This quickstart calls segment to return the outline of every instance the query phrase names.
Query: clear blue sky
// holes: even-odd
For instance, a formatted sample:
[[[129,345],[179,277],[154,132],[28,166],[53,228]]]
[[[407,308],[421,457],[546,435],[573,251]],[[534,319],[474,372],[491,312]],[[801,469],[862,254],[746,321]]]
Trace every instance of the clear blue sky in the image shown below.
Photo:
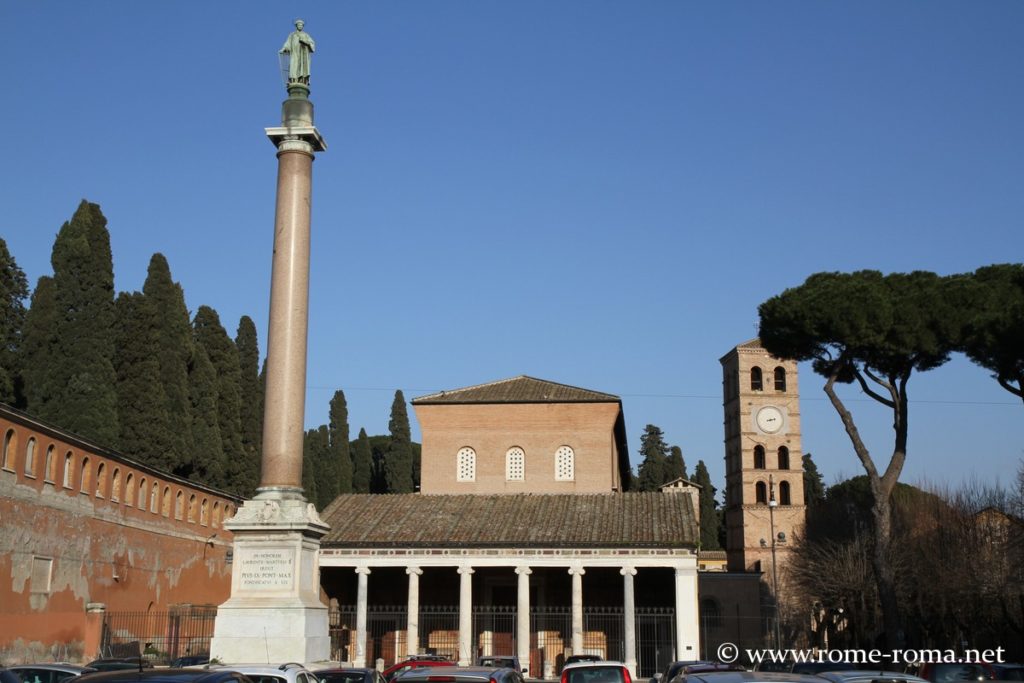
[[[524,374],[622,395],[633,461],[645,423],[657,423],[692,465],[703,458],[720,486],[724,467],[719,356],[756,334],[757,304],[817,270],[960,271],[1024,258],[1024,40],[1021,2],[783,2],[429,1],[341,3],[5,1],[0,7],[6,42],[1,233],[32,283],[48,271],[53,237],[83,197],[100,204],[110,223],[118,290],[140,289],[151,253],[164,252],[193,312],[202,303],[215,308],[233,335],[240,315],[253,316],[265,344],[276,162],[262,128],[277,125],[283,92],[276,53],[299,15],[318,44],[311,76],[318,125],[331,147],[315,163],[307,425],[326,422],[328,400],[337,387],[347,394],[353,432],[385,433],[394,389],[409,397]],[[959,359],[911,381],[911,438],[904,481],[994,481],[1017,469],[1024,406],[976,367]],[[861,470],[811,368],[801,367],[804,443],[829,481]],[[892,438],[886,413],[851,390],[847,395],[877,457],[887,460]]]

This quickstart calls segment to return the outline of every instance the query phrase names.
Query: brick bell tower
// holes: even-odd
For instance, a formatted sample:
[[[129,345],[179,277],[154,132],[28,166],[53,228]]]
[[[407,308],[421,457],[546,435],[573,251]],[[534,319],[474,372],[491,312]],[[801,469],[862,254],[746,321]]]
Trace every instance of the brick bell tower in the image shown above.
[[[723,368],[723,391],[726,492],[727,558],[729,571],[763,573],[770,586],[783,572],[795,534],[803,531],[805,516],[798,379],[796,362],[775,358],[764,349],[758,338],[733,348],[719,360]],[[777,567],[773,567],[773,545]]]

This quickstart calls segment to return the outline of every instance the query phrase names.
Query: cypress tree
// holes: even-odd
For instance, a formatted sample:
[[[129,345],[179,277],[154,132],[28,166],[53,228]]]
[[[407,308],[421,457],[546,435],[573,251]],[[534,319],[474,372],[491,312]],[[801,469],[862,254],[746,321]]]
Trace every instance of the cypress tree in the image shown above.
[[[317,443],[319,439],[317,430],[309,430],[304,434],[303,445],[303,456],[302,483],[305,495],[308,501],[312,502],[318,509],[322,509],[318,499],[318,485],[316,473],[317,467]]]
[[[391,439],[384,462],[384,474],[388,493],[413,493],[413,459],[411,445],[411,432],[403,393],[399,389],[395,394],[389,424],[390,437]]]
[[[193,477],[206,484],[218,487],[225,486],[226,457],[224,453],[220,431],[218,413],[218,383],[216,371],[209,359],[203,346],[196,344],[193,348],[193,354],[189,370],[189,392],[192,416],[192,437],[195,449],[191,457],[180,465],[181,475]]]
[[[688,479],[686,467],[681,448],[677,446],[672,446],[666,463],[663,484],[679,478]]]
[[[141,293],[121,293],[114,304],[117,316],[115,365],[120,433],[117,445],[120,450],[144,463],[171,472],[176,464],[171,457],[170,430],[166,408],[166,398],[160,378],[157,320],[151,309],[150,301]]]
[[[640,454],[644,457],[639,467],[638,485],[639,491],[656,491],[661,484],[665,482],[665,471],[668,447],[664,440],[663,431],[655,425],[649,424],[645,428],[644,433],[641,437]]]
[[[824,499],[825,489],[823,479],[818,469],[812,459],[811,453],[807,452],[802,457],[804,492],[804,503],[808,506],[808,511],[817,505]]]
[[[63,428],[105,444],[115,443],[119,435],[117,408],[116,375],[114,368],[114,291],[112,258],[106,221],[98,206],[83,200],[71,220],[62,226],[54,243],[51,260],[54,273],[55,333],[56,341],[53,362],[54,398],[45,405],[41,416],[54,421]]]
[[[257,482],[255,464],[249,461],[243,448],[241,422],[240,373],[238,353],[233,342],[222,326],[215,310],[206,306],[200,306],[193,321],[194,342],[205,351],[215,371],[217,392],[217,417],[224,457],[224,485],[228,490],[246,496],[254,492]]]
[[[353,492],[353,464],[350,452],[348,415],[346,399],[342,390],[337,390],[331,400],[329,416],[329,437],[331,456],[338,473],[336,493],[346,494]]]
[[[149,312],[154,318],[157,334],[155,355],[159,368],[159,382],[162,388],[164,401],[163,412],[166,416],[166,461],[175,473],[185,475],[192,467],[191,460],[194,456],[195,447],[192,423],[192,405],[189,380],[189,365],[193,355],[192,330],[182,288],[172,280],[168,263],[162,254],[156,253],[151,258],[143,290]]]
[[[242,447],[245,454],[247,468],[253,486],[257,484],[260,460],[262,436],[263,397],[256,327],[251,318],[243,316],[240,320],[235,341],[239,360],[241,407],[240,415],[241,425]]]
[[[338,470],[336,461],[332,456],[329,440],[329,429],[327,425],[321,425],[316,429],[309,432],[312,438],[311,459],[314,467],[313,474],[315,480],[316,494],[314,501],[319,509],[324,509],[337,495]]]
[[[373,464],[373,459],[371,446],[365,429],[361,427],[354,450],[353,463],[353,476],[352,487],[354,493],[370,493]]]
[[[18,357],[26,315],[25,300],[29,297],[27,278],[10,253],[5,241],[0,237],[0,402],[18,405],[19,386]]]
[[[715,496],[716,490],[712,483],[707,469],[703,460],[699,460],[694,473],[694,482],[702,487],[700,493],[700,547],[704,550],[717,550],[721,547],[719,543],[720,529],[720,523]]]
[[[44,276],[39,278],[32,295],[29,308],[26,312],[20,356],[20,362],[25,406],[26,410],[40,417],[45,417],[49,406],[54,399],[56,389],[53,370],[56,353],[56,308],[54,280],[50,277]]]

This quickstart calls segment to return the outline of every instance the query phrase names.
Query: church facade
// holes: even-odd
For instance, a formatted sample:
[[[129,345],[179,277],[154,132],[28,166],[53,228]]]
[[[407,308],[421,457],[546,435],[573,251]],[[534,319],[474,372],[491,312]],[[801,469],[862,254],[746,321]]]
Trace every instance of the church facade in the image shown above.
[[[629,465],[621,400],[616,396],[523,376],[423,397],[412,400],[423,435],[421,493],[386,496],[340,496],[323,514],[332,531],[324,538],[321,553],[322,586],[338,607],[341,656],[361,665],[380,657],[390,661],[419,651],[447,655],[466,665],[485,655],[516,655],[531,676],[553,677],[569,654],[587,653],[625,661],[635,673],[648,676],[672,659],[697,659],[699,651],[697,576],[698,528],[689,496],[622,492]],[[373,631],[373,620],[389,620],[386,628]]]

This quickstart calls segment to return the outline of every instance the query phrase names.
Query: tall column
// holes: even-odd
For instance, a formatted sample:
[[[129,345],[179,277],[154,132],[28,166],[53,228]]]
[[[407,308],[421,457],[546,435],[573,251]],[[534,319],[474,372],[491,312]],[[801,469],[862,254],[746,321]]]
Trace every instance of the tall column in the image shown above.
[[[460,576],[459,640],[459,651],[458,666],[468,666],[474,663],[474,649],[472,645],[472,576],[474,569],[468,566],[458,567],[458,572]]]
[[[419,614],[419,578],[423,572],[421,568],[416,566],[406,567],[406,572],[409,576],[408,583],[407,628],[407,636],[406,653],[408,657],[419,653],[419,645],[418,618]]]
[[[518,577],[517,586],[517,605],[516,628],[517,655],[521,667],[527,670],[527,677],[530,673],[530,576],[533,572],[529,566],[518,566],[515,570]]]
[[[327,148],[314,123],[307,73],[302,82],[291,80],[287,86],[288,97],[282,104],[281,127],[265,129],[277,152],[276,202],[272,264],[261,474],[256,496],[246,501],[223,526],[233,533],[233,560],[230,598],[218,608],[210,650],[211,656],[227,664],[250,661],[254,651],[271,661],[321,661],[330,658],[328,608],[320,600],[319,548],[328,527],[304,497],[301,485],[305,393],[312,175],[313,155]]]
[[[356,625],[356,633],[355,654],[353,658],[353,667],[365,667],[367,663],[366,655],[367,627],[368,575],[372,572],[369,567],[357,567],[355,571],[358,577],[357,594]]]
[[[635,601],[634,578],[637,573],[636,567],[626,566],[619,571],[623,575],[624,603],[623,615],[624,621],[624,650],[625,663],[630,672],[632,678],[636,679],[637,658],[635,628]]]
[[[697,591],[697,574],[696,567],[675,567],[675,610],[676,660],[694,660],[699,658],[699,615]]]
[[[586,570],[581,566],[573,566],[568,571],[572,578],[572,595],[571,599],[572,619],[572,654],[581,654],[583,650],[583,608],[582,577]]]

